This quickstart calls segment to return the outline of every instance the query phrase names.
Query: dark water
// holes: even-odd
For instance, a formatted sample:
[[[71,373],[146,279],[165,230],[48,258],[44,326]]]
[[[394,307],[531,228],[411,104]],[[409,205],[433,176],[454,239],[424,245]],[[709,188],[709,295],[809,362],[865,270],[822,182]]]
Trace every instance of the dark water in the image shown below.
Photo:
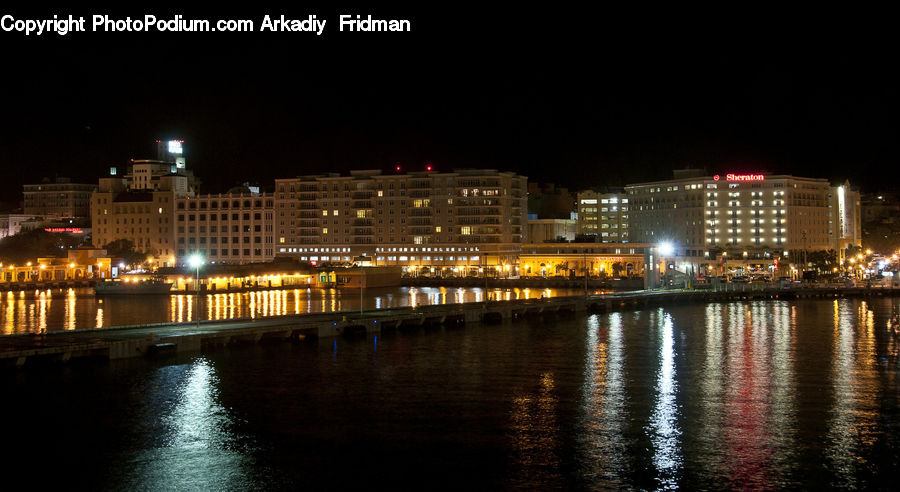
[[[897,300],[839,300],[695,305],[552,320],[428,330],[288,345],[254,346],[155,362],[140,361],[3,373],[3,462],[8,474],[28,477],[31,487],[61,482],[76,487],[140,490],[353,488],[480,489],[664,489],[891,488],[897,476],[900,450],[897,336],[888,329],[888,320],[900,307]]]
[[[153,323],[188,322],[197,319],[198,306],[195,295],[133,296],[95,296],[92,288],[9,292],[0,292],[0,335],[67,330]],[[202,320],[262,317],[295,314],[327,312],[360,309],[360,290],[318,289],[268,290],[238,293],[205,294],[201,296],[199,312]],[[486,296],[491,299],[510,300],[583,294],[583,290],[526,288],[502,289],[419,287],[397,287],[391,288],[365,289],[362,301],[364,308],[369,309],[483,301]]]

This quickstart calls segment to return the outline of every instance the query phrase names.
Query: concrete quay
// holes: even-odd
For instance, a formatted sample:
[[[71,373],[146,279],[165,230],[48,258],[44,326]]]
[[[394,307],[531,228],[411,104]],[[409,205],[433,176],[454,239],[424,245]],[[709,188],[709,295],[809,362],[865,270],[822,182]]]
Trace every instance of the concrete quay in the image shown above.
[[[811,287],[767,288],[756,285],[741,285],[738,289],[723,291],[699,290],[657,290],[531,299],[420,306],[379,310],[323,313],[221,321],[209,321],[128,326],[70,331],[52,331],[41,335],[25,334],[0,337],[0,366],[19,367],[64,362],[80,358],[119,359],[162,355],[170,353],[197,351],[236,344],[297,341],[309,338],[325,338],[356,334],[376,334],[393,330],[431,325],[481,323],[497,323],[529,317],[552,317],[583,312],[605,312],[642,309],[672,304],[747,301],[753,300],[889,296],[900,294],[900,289],[844,288]]]

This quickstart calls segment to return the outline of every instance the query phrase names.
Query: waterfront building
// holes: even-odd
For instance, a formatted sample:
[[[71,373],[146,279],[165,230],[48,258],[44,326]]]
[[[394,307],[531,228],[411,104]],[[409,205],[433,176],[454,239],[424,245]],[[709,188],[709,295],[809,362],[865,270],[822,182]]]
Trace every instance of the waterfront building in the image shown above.
[[[681,172],[672,180],[627,185],[625,189],[629,204],[631,238],[636,241],[656,244],[668,242],[674,247],[673,257],[682,257],[677,268],[681,270],[686,265],[697,266],[724,250],[765,250],[780,256],[820,250],[844,251],[847,245],[860,245],[859,196],[847,184],[832,186],[827,180],[786,175],[752,174],[723,174],[705,177],[702,172]]]
[[[42,282],[54,282],[74,280],[109,278],[113,276],[117,271],[113,258],[109,258],[105,249],[86,248],[68,249],[66,258],[56,257],[45,257],[19,264],[7,263],[0,263],[0,288],[5,288],[12,284],[24,284]]]
[[[39,184],[27,184],[23,186],[24,205],[23,214],[32,217],[41,217],[45,219],[65,219],[86,218],[90,216],[90,203],[91,195],[98,185],[73,183],[67,178],[56,178],[52,183],[48,178]]]
[[[182,140],[156,141],[157,160],[131,160],[125,173],[120,175],[117,168],[110,168],[110,176],[102,178],[92,200],[93,245],[103,246],[120,239],[132,240],[136,250],[154,256],[162,267],[183,265],[191,254],[200,254],[206,261],[239,264],[270,261],[274,258],[274,200],[272,195],[260,194],[257,189],[246,187],[223,194],[196,195],[194,175],[186,167]]]
[[[632,240],[629,227],[629,199],[624,193],[606,192],[599,192],[588,190],[577,193],[578,213],[577,232],[579,236],[594,236],[598,242],[628,242]]]
[[[256,193],[248,189],[232,193],[184,196],[175,199],[175,253],[178,263],[183,263],[185,258],[197,253],[210,262],[239,264],[271,261],[274,257],[274,194]]]
[[[377,170],[351,171],[350,175],[326,174],[276,180],[276,214],[275,220],[276,256],[287,256],[314,263],[350,263],[372,256],[377,266],[400,266],[416,274],[433,274],[450,271],[462,275],[514,272],[522,244],[527,239],[527,178],[510,172],[459,169],[452,172],[420,172],[385,174]]]
[[[152,190],[140,188],[136,190],[129,188],[129,178],[106,177],[100,179],[98,189],[92,194],[92,242],[97,247],[102,247],[120,239],[126,239],[133,242],[136,250],[159,258],[159,266],[173,266],[177,263],[175,233],[175,215],[176,199],[193,196],[193,190],[188,188],[188,177],[175,174],[167,174],[156,179]]]
[[[639,243],[592,243],[530,243],[523,246],[520,258],[519,270],[522,277],[566,277],[583,276],[586,268],[591,277],[611,276],[616,277],[643,276],[645,265],[644,258],[645,251],[650,245]]]
[[[536,243],[566,241],[574,241],[577,229],[577,221],[573,219],[528,219],[528,231],[527,236],[529,242]]]

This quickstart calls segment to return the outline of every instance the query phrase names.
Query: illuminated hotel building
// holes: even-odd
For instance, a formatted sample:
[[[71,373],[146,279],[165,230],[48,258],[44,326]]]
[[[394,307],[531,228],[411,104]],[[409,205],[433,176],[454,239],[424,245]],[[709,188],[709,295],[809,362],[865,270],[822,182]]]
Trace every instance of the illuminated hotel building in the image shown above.
[[[708,257],[711,249],[768,249],[785,253],[793,251],[841,250],[849,244],[859,245],[859,193],[850,191],[848,185],[833,187],[827,180],[783,175],[743,174],[726,174],[710,176],[682,172],[673,180],[628,185],[625,190],[631,205],[630,216],[632,239],[639,242],[656,243],[671,241],[676,247],[678,257]]]
[[[527,234],[527,178],[514,173],[491,170],[457,170],[445,173],[429,172],[414,172],[402,174],[383,174],[378,170],[351,171],[350,176],[327,174],[276,180],[276,210],[275,223],[276,255],[293,257],[312,262],[350,262],[362,257],[374,258],[373,264],[402,266],[412,271],[429,273],[449,270],[458,275],[479,274],[486,266],[489,271],[515,272],[518,256]]]
[[[578,234],[585,236],[597,236],[598,242],[627,242],[631,240],[629,230],[629,198],[623,193],[600,193],[592,191],[584,191],[577,194],[578,217]]]

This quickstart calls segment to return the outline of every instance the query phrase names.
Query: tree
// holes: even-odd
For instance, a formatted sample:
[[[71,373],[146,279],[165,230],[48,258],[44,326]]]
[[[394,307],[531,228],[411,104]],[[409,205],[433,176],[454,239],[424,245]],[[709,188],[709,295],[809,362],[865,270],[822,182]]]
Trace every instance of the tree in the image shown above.
[[[833,268],[837,266],[837,253],[833,250],[818,250],[807,253],[807,261],[812,264],[813,268],[820,272],[831,272]]]
[[[36,229],[9,236],[0,240],[0,261],[7,263],[21,264],[29,261],[33,261],[40,257],[62,257],[67,255],[67,249],[79,246],[81,239],[65,233],[50,233],[40,229]]]
[[[126,239],[118,239],[105,245],[104,247],[110,257],[121,258],[129,265],[134,265],[142,263],[147,260],[147,254],[142,252],[136,251],[134,245],[133,241]]]

